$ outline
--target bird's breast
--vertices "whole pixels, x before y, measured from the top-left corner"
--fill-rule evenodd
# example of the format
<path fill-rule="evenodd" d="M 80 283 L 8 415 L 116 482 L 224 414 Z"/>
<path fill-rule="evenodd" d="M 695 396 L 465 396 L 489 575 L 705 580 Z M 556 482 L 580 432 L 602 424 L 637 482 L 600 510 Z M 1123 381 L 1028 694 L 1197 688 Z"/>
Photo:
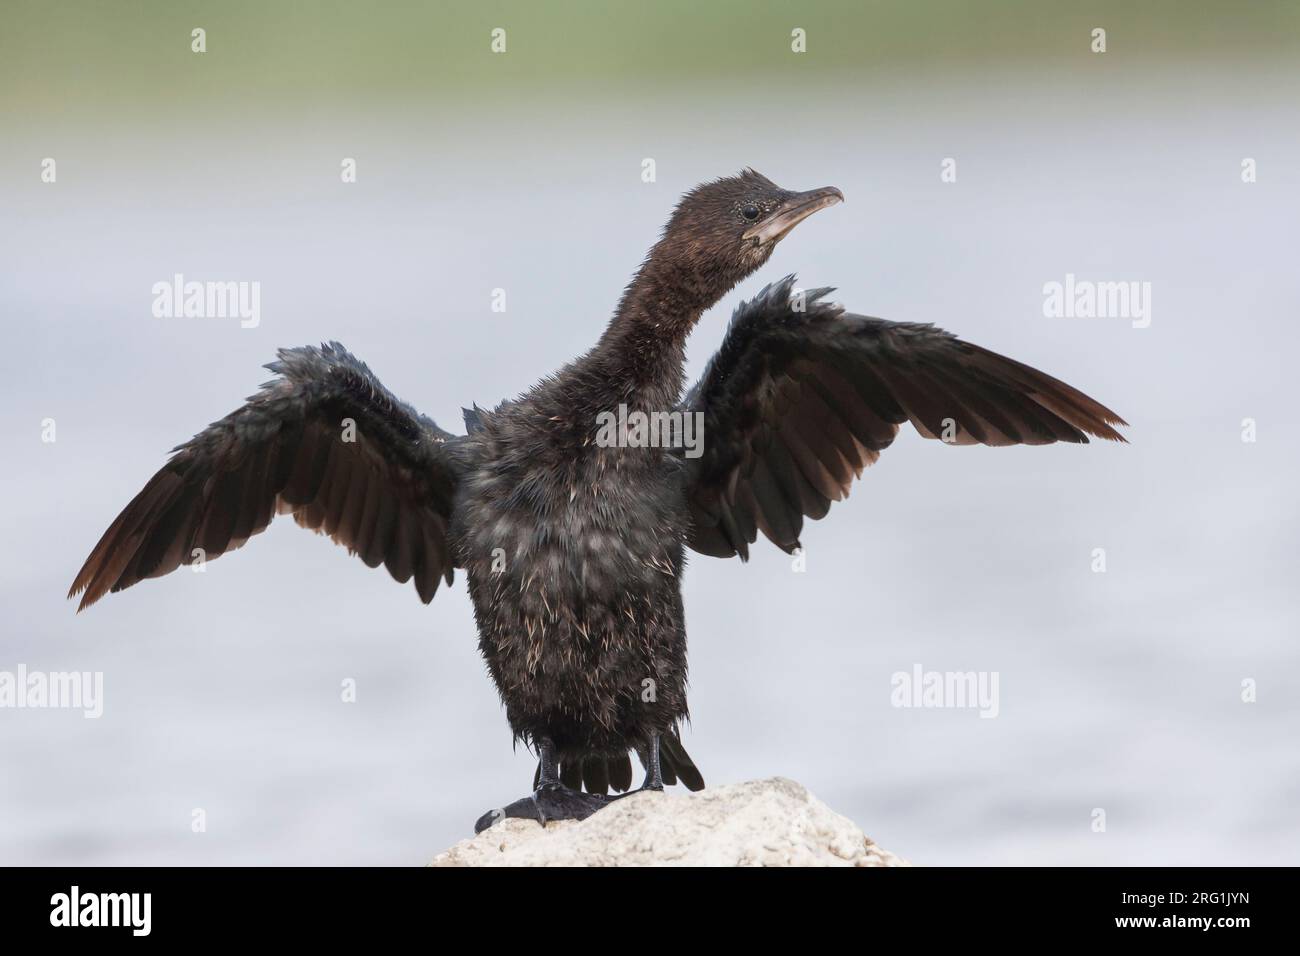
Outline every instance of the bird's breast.
<path fill-rule="evenodd" d="M 507 591 L 526 592 L 540 588 L 547 600 L 574 603 L 621 600 L 628 591 L 644 592 L 677 585 L 688 521 L 676 462 L 652 449 L 616 449 L 587 447 L 562 452 L 488 458 L 463 480 L 458 525 L 453 529 L 459 558 L 471 579 L 505 598 Z"/>

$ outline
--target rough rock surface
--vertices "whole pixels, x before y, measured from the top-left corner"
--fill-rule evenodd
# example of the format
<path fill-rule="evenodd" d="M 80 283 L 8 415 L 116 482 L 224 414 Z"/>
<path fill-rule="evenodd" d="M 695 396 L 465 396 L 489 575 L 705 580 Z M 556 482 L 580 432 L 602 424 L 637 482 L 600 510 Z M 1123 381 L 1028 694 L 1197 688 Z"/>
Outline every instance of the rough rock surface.
<path fill-rule="evenodd" d="M 436 856 L 430 866 L 602 866 L 625 865 L 770 866 L 900 866 L 909 864 L 873 843 L 851 821 L 833 812 L 797 782 L 780 777 L 712 788 L 693 794 L 641 792 L 620 800 L 582 822 L 553 822 L 544 827 L 532 821 L 508 819 Z"/>

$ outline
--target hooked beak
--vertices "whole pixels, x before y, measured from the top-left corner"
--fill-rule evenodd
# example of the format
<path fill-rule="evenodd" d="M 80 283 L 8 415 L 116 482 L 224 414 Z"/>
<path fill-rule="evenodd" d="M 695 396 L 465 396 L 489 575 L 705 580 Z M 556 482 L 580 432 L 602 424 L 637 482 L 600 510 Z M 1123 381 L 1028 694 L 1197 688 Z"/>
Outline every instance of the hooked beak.
<path fill-rule="evenodd" d="M 842 192 L 837 187 L 824 187 L 817 189 L 792 194 L 765 220 L 752 226 L 742 234 L 742 238 L 748 240 L 753 239 L 759 245 L 778 241 L 805 219 L 820 210 L 845 200 Z"/>

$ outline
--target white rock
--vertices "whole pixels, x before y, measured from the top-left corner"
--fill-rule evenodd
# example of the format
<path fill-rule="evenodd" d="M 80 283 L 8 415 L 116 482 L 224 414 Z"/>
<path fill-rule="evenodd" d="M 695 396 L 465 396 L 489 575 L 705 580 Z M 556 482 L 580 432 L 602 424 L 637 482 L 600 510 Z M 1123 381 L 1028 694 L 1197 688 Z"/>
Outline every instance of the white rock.
<path fill-rule="evenodd" d="M 795 781 L 780 777 L 712 788 L 696 793 L 637 793 L 617 801 L 582 822 L 562 821 L 543 826 L 528 820 L 508 819 L 438 855 L 429 866 L 605 866 L 628 865 L 746 866 L 904 866 L 908 863 L 873 843 L 849 820 L 835 813 Z"/>

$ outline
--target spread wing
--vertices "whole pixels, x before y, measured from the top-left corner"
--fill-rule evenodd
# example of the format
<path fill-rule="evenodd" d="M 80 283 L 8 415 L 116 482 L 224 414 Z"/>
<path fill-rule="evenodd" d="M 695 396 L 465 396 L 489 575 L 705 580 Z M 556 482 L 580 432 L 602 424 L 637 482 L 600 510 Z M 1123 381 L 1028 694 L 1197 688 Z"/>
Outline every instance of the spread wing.
<path fill-rule="evenodd" d="M 891 444 L 901 424 L 909 420 L 921 435 L 955 444 L 1007 445 L 1089 441 L 1087 435 L 1124 442 L 1113 426 L 1127 424 L 1113 412 L 1072 387 L 1030 367 L 961 340 L 930 325 L 898 323 L 852 314 L 821 300 L 831 289 L 796 292 L 792 275 L 736 310 L 721 348 L 683 402 L 681 410 L 703 413 L 702 455 L 688 461 L 687 493 L 694 523 L 689 545 L 702 554 L 746 559 L 759 531 L 788 552 L 798 547 L 804 516 L 820 520 L 833 502 L 846 496 L 855 478 Z"/>
<path fill-rule="evenodd" d="M 397 582 L 413 579 L 421 601 L 430 602 L 442 577 L 451 583 L 453 563 L 446 535 L 456 477 L 444 444 L 453 437 L 389 393 L 365 366 L 336 344 L 279 351 L 279 361 L 266 366 L 278 375 L 240 408 L 181 445 L 103 534 L 71 586 L 69 598 L 84 591 L 79 611 L 103 596 L 201 559 L 212 559 L 239 546 L 266 527 L 278 511 L 292 513 L 298 524 L 329 535 L 374 568 L 383 562 Z"/>

